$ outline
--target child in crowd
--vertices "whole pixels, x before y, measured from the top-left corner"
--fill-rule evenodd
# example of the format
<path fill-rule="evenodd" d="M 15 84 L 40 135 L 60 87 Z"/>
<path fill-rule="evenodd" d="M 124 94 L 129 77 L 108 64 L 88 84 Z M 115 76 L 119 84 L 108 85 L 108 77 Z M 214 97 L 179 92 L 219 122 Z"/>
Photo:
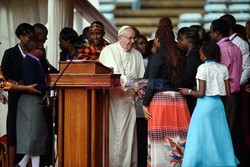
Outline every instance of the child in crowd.
<path fill-rule="evenodd" d="M 217 166 L 231 166 L 229 167 L 237 166 L 239 163 L 235 155 L 227 122 L 224 107 L 220 96 L 230 95 L 229 75 L 226 66 L 218 63 L 220 60 L 220 49 L 218 45 L 209 41 L 202 45 L 199 51 L 201 60 L 206 63 L 199 66 L 196 74 L 197 84 L 197 91 L 186 88 L 180 88 L 180 93 L 184 95 L 189 95 L 198 97 L 197 103 L 190 122 L 182 166 L 184 167 Z"/>
<path fill-rule="evenodd" d="M 38 39 L 33 39 L 33 38 L 28 41 L 27 45 L 27 49 L 28 53 L 24 59 L 22 65 L 22 77 L 24 85 L 28 85 L 32 84 L 37 83 L 36 89 L 42 93 L 36 95 L 28 93 L 23 93 L 18 103 L 17 112 L 17 153 L 26 155 L 23 158 L 18 164 L 17 166 L 25 167 L 30 159 L 33 167 L 40 167 L 40 155 L 44 155 L 46 150 L 47 143 L 48 137 L 48 128 L 44 112 L 45 107 L 42 99 L 45 94 L 45 91 L 48 90 L 47 79 L 46 75 L 42 66 L 40 62 L 39 58 L 44 55 L 44 50 L 43 43 L 38 41 Z"/>

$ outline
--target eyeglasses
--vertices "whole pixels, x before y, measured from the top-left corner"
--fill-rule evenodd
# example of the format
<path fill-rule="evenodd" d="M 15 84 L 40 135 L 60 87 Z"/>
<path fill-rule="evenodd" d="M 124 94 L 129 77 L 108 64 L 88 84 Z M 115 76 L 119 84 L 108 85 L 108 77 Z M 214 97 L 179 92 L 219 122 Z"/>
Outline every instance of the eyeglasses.
<path fill-rule="evenodd" d="M 134 37 L 129 37 L 122 35 L 120 36 L 122 36 L 129 40 L 130 41 L 134 40 L 135 42 L 136 38 Z"/>

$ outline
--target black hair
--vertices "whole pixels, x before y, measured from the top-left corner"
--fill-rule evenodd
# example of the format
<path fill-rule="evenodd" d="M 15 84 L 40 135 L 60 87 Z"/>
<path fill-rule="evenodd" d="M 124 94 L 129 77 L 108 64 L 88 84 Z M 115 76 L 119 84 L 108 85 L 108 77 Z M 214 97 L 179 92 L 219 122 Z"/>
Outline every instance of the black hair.
<path fill-rule="evenodd" d="M 31 25 L 27 23 L 22 23 L 20 24 L 19 24 L 15 31 L 15 33 L 18 39 L 21 35 L 27 35 L 31 33 L 34 33 L 34 27 Z"/>
<path fill-rule="evenodd" d="M 235 17 L 229 14 L 226 14 L 222 16 L 219 18 L 225 20 L 229 25 L 231 29 L 232 27 L 233 31 L 236 23 L 236 19 L 234 18 Z"/>
<path fill-rule="evenodd" d="M 90 26 L 94 24 L 97 24 L 103 27 L 104 30 L 104 26 L 102 22 L 98 21 L 93 21 L 95 22 L 92 22 Z"/>
<path fill-rule="evenodd" d="M 184 36 L 186 29 L 187 31 L 188 27 L 183 27 L 179 29 L 177 35 L 177 39 L 180 39 L 183 34 Z"/>
<path fill-rule="evenodd" d="M 185 33 L 183 34 L 185 34 L 187 38 L 191 39 L 195 44 L 198 44 L 199 42 L 199 34 L 197 29 L 195 28 L 189 28 L 187 29 L 186 29 Z"/>
<path fill-rule="evenodd" d="M 202 42 L 210 41 L 211 40 L 210 31 L 209 31 L 205 32 L 205 33 L 202 39 Z"/>
<path fill-rule="evenodd" d="M 148 41 L 147 44 L 148 45 L 147 50 L 147 52 L 150 56 L 152 54 L 151 50 L 153 47 L 154 40 L 152 39 Z"/>
<path fill-rule="evenodd" d="M 135 42 L 137 43 L 139 39 L 146 39 L 146 41 L 148 41 L 146 37 L 143 35 L 138 35 L 136 38 Z"/>
<path fill-rule="evenodd" d="M 235 27 L 235 31 L 239 37 L 240 37 L 248 43 L 249 43 L 247 38 L 247 34 L 246 27 L 242 26 L 244 25 L 236 24 Z"/>
<path fill-rule="evenodd" d="M 204 28 L 200 25 L 191 25 L 190 28 L 194 28 L 197 29 L 198 35 L 199 35 L 199 39 L 203 40 L 205 33 L 206 32 Z M 200 33 L 201 33 L 201 34 L 200 35 Z"/>
<path fill-rule="evenodd" d="M 40 23 L 37 23 L 33 25 L 33 26 L 35 30 L 40 30 L 46 32 L 48 32 L 48 28 L 47 30 L 46 26 L 44 26 L 44 25 Z"/>
<path fill-rule="evenodd" d="M 206 30 L 200 25 L 191 25 L 190 28 L 194 28 L 198 30 L 197 31 L 201 30 L 204 31 Z"/>
<path fill-rule="evenodd" d="M 236 33 L 241 33 L 245 31 L 246 31 L 246 27 L 242 26 L 244 25 L 237 24 L 236 23 L 235 28 Z"/>
<path fill-rule="evenodd" d="M 79 40 L 77 32 L 73 29 L 71 28 L 66 27 L 62 29 L 59 35 L 61 39 L 65 41 L 71 43 L 69 44 L 75 45 L 78 41 Z"/>
<path fill-rule="evenodd" d="M 228 22 L 222 19 L 217 19 L 213 21 L 212 20 L 211 26 L 212 24 L 212 28 L 214 32 L 217 31 L 224 37 L 228 37 L 229 36 L 230 28 L 228 23 L 226 23 Z"/>
<path fill-rule="evenodd" d="M 206 57 L 206 60 L 213 60 L 217 62 L 220 62 L 220 57 L 221 53 L 220 52 L 220 48 L 215 42 L 211 41 L 206 41 L 205 43 L 204 41 L 201 47 L 202 51 Z"/>
<path fill-rule="evenodd" d="M 85 34 L 87 34 L 89 30 L 89 26 L 88 26 L 84 28 L 82 32 L 83 35 L 86 36 L 88 36 Z"/>
<path fill-rule="evenodd" d="M 183 71 L 183 57 L 175 41 L 175 38 L 174 33 L 170 27 L 165 27 L 163 28 L 158 28 L 156 32 L 156 38 L 158 38 L 161 46 L 160 46 L 162 50 L 164 55 L 165 61 L 171 80 L 174 84 L 178 84 L 181 83 L 181 75 Z"/>
<path fill-rule="evenodd" d="M 40 43 L 41 43 L 37 38 L 33 37 L 34 38 L 30 38 L 27 43 L 26 46 L 27 51 L 30 52 L 32 49 L 37 48 L 38 48 L 39 44 Z"/>

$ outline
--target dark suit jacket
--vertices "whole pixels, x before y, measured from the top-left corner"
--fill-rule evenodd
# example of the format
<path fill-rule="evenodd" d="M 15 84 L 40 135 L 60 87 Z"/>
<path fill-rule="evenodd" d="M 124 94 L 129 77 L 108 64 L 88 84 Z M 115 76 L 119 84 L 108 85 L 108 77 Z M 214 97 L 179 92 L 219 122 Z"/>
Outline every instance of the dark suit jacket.
<path fill-rule="evenodd" d="M 198 48 L 195 47 L 190 51 L 186 57 L 184 69 L 183 80 L 182 85 L 183 87 L 193 89 L 196 85 L 196 78 L 197 69 L 201 64 L 202 63 L 200 59 L 199 52 Z M 185 97 L 187 101 L 188 106 L 190 114 L 191 116 L 196 104 L 196 97 L 190 96 L 185 96 Z"/>
<path fill-rule="evenodd" d="M 196 87 L 196 78 L 197 69 L 201 64 L 202 63 L 200 59 L 199 52 L 198 48 L 195 47 L 190 51 L 186 57 L 185 61 L 184 70 L 182 86 L 186 88 L 190 88 L 191 90 L 195 85 Z"/>
<path fill-rule="evenodd" d="M 19 49 L 18 44 L 14 47 L 6 50 L 3 57 L 1 65 L 2 72 L 6 80 L 12 80 L 18 82 L 21 80 L 22 76 L 22 67 L 23 57 Z M 20 97 L 22 93 L 20 92 L 9 92 L 8 99 L 8 107 L 7 124 L 8 144 L 12 146 L 16 146 L 16 121 L 17 105 Z"/>
<path fill-rule="evenodd" d="M 6 80 L 12 80 L 17 82 L 21 81 L 22 77 L 22 68 L 23 56 L 19 49 L 18 45 L 16 45 L 16 46 L 6 50 L 4 53 L 3 60 L 2 58 L 1 69 L 3 74 Z M 18 101 L 21 95 L 21 92 L 9 92 L 8 106 L 9 111 L 13 109 L 15 113 Z"/>
<path fill-rule="evenodd" d="M 67 61 L 69 59 L 68 56 L 68 52 L 66 51 L 61 51 L 60 54 L 60 60 L 58 61 Z"/>
<path fill-rule="evenodd" d="M 10 79 L 14 81 L 18 82 L 21 80 L 22 76 L 21 68 L 22 66 L 23 56 L 18 47 L 18 45 L 16 45 L 16 46 L 6 50 L 3 57 L 1 65 L 2 72 L 6 80 L 8 80 Z"/>

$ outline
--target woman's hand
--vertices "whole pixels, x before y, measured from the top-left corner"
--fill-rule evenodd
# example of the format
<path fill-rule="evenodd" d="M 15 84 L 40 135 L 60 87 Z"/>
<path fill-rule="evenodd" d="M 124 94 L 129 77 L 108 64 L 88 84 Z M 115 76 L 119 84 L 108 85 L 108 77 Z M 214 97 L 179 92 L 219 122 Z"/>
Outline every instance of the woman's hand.
<path fill-rule="evenodd" d="M 190 90 L 192 89 L 184 88 L 178 88 L 180 93 L 183 95 L 190 95 Z"/>
<path fill-rule="evenodd" d="M 138 91 L 137 92 L 137 93 L 140 99 L 142 99 L 144 97 L 145 93 L 145 91 L 141 89 Z"/>
<path fill-rule="evenodd" d="M 35 86 L 37 86 L 37 84 L 34 84 L 26 86 L 26 92 L 33 94 L 40 94 L 41 92 L 35 89 Z"/>
<path fill-rule="evenodd" d="M 148 120 L 150 120 L 152 117 L 151 113 L 148 111 L 148 107 L 143 105 L 142 104 L 142 108 L 145 118 Z"/>

